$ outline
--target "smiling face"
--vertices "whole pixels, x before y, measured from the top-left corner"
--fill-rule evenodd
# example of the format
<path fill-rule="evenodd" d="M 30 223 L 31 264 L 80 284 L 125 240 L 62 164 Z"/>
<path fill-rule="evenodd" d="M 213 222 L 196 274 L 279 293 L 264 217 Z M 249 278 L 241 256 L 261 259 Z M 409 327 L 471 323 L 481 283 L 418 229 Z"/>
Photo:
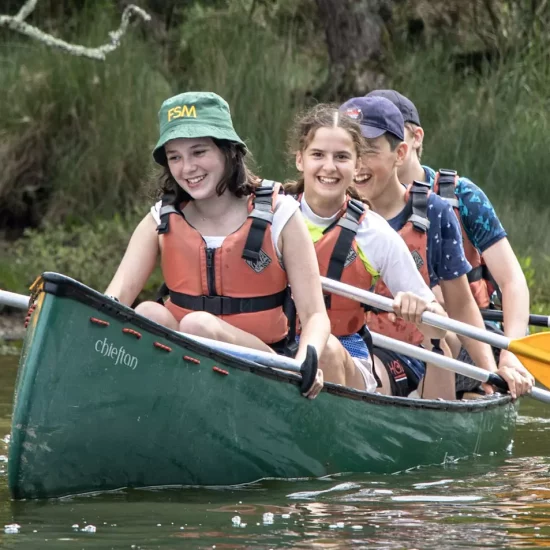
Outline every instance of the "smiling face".
<path fill-rule="evenodd" d="M 195 200 L 201 200 L 216 197 L 216 187 L 221 180 L 225 170 L 225 158 L 222 152 L 215 144 L 211 138 L 180 138 L 169 141 L 165 146 L 166 156 L 169 170 L 179 186 Z"/>
<path fill-rule="evenodd" d="M 361 164 L 355 179 L 355 187 L 360 195 L 370 201 L 374 202 L 383 195 L 389 183 L 395 180 L 397 173 L 396 171 L 402 163 L 407 153 L 407 145 L 403 142 L 398 142 L 391 144 L 384 134 L 376 139 L 366 139 L 367 149 L 361 159 Z M 391 150 L 395 144 L 395 150 Z"/>
<path fill-rule="evenodd" d="M 357 167 L 358 159 L 354 142 L 349 132 L 341 127 L 320 127 L 315 132 L 307 147 L 296 154 L 296 167 L 303 175 L 306 200 L 332 200 L 340 207 L 344 199 L 346 190 L 349 186 L 353 185 L 353 177 Z"/>

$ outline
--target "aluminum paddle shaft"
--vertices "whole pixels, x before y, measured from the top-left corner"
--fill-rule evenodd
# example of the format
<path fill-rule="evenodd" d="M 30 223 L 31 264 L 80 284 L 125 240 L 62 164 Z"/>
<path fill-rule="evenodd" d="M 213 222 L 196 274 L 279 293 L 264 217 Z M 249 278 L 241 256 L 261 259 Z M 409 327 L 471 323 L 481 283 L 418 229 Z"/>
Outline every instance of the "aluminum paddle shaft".
<path fill-rule="evenodd" d="M 23 295 L 10 292 L 4 290 L 0 290 L 0 305 L 3 305 L 16 308 L 23 309 L 27 309 L 29 306 L 29 297 Z"/>
<path fill-rule="evenodd" d="M 456 373 L 461 374 L 479 381 L 493 385 L 504 392 L 508 390 L 506 382 L 498 375 L 481 368 L 469 365 L 460 361 L 427 350 L 423 348 L 393 339 L 373 332 L 372 335 L 374 345 L 395 351 Z M 533 398 L 546 403 L 550 403 L 550 392 L 534 387 L 528 395 Z"/>
<path fill-rule="evenodd" d="M 524 339 L 512 340 L 504 336 L 455 320 L 427 311 L 422 314 L 421 319 L 423 323 L 459 334 L 470 338 L 479 340 L 499 349 L 509 350 L 519 355 L 550 364 L 550 352 L 527 344 L 527 340 L 535 341 L 538 335 L 532 335 Z M 364 303 L 381 310 L 388 312 L 393 312 L 391 299 L 321 276 L 323 289 L 341 296 Z"/>

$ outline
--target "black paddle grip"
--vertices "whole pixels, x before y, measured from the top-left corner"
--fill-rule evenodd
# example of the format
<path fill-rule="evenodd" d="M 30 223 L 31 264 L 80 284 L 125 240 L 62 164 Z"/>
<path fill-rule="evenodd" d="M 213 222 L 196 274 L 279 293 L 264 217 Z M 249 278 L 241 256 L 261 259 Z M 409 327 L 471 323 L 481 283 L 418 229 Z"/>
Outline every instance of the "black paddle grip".
<path fill-rule="evenodd" d="M 532 326 L 550 327 L 550 317 L 545 315 L 530 314 L 528 324 Z M 481 312 L 484 320 L 499 322 L 503 322 L 503 312 L 499 310 L 492 310 L 482 309 Z"/>
<path fill-rule="evenodd" d="M 490 373 L 488 377 L 487 383 L 488 383 L 494 386 L 499 390 L 503 391 L 504 393 L 508 392 L 508 385 L 506 381 L 500 376 L 494 373 Z"/>
<path fill-rule="evenodd" d="M 307 347 L 306 359 L 302 364 L 300 370 L 302 377 L 302 381 L 300 387 L 300 391 L 303 393 L 307 393 L 311 388 L 316 378 L 318 367 L 318 359 L 316 350 L 313 346 L 309 345 Z"/>

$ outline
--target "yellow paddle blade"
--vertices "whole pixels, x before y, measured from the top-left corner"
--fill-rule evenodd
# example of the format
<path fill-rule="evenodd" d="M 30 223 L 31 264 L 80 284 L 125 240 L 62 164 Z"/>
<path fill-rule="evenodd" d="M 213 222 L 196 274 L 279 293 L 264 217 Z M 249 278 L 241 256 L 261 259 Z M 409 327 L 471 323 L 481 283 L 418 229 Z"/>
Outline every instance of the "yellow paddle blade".
<path fill-rule="evenodd" d="M 549 389 L 550 389 L 550 365 L 548 365 L 532 359 L 524 357 L 521 357 L 520 360 L 523 365 L 534 377 L 537 381 Z"/>
<path fill-rule="evenodd" d="M 541 332 L 524 337 L 519 339 L 511 340 L 509 345 L 508 350 L 520 357 L 525 357 L 550 365 L 550 332 Z"/>
<path fill-rule="evenodd" d="M 541 383 L 550 389 L 550 332 L 543 332 L 527 336 L 520 339 L 512 340 L 509 345 L 508 350 L 518 356 L 521 362 L 530 373 Z"/>

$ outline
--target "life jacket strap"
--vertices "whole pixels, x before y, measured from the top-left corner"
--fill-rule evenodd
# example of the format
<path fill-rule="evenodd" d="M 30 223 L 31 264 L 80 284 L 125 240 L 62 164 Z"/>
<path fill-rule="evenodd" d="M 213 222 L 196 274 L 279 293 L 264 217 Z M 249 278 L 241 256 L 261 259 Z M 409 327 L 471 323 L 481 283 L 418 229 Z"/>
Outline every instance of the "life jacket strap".
<path fill-rule="evenodd" d="M 340 280 L 349 254 L 358 230 L 361 219 L 365 211 L 364 204 L 358 200 L 350 199 L 347 204 L 346 211 L 337 222 L 325 230 L 324 233 L 333 228 L 339 226 L 341 229 L 330 259 L 327 271 L 327 278 L 338 281 Z M 325 296 L 325 304 L 327 309 L 330 309 L 332 296 L 329 294 Z"/>
<path fill-rule="evenodd" d="M 181 213 L 174 205 L 175 197 L 175 193 L 171 192 L 169 193 L 165 193 L 162 197 L 161 207 L 159 212 L 160 222 L 157 226 L 157 231 L 159 235 L 168 233 L 169 229 L 169 218 L 170 214 L 176 214 L 181 215 Z"/>
<path fill-rule="evenodd" d="M 182 308 L 194 311 L 204 311 L 216 316 L 259 312 L 273 309 L 284 306 L 287 293 L 286 289 L 275 294 L 266 296 L 246 298 L 239 298 L 223 296 L 196 296 L 180 293 L 170 290 L 169 292 L 170 300 L 176 305 Z"/>
<path fill-rule="evenodd" d="M 472 283 L 476 282 L 480 280 L 484 280 L 488 282 L 493 288 L 491 292 L 490 288 L 488 293 L 492 295 L 492 291 L 497 292 L 497 296 L 502 304 L 502 293 L 496 281 L 488 268 L 485 264 L 481 264 L 470 271 L 467 275 L 468 282 Z"/>
<path fill-rule="evenodd" d="M 443 199 L 454 208 L 459 208 L 459 202 L 456 196 L 455 192 L 457 177 L 457 173 L 455 170 L 447 169 L 439 169 L 437 176 L 438 193 L 441 197 Z"/>
<path fill-rule="evenodd" d="M 430 222 L 428 218 L 428 199 L 430 192 L 430 185 L 426 183 L 417 181 L 414 180 L 409 192 L 412 208 L 412 212 L 408 220 L 412 223 L 415 230 L 426 234 L 430 226 Z"/>
<path fill-rule="evenodd" d="M 248 217 L 252 219 L 252 223 L 245 244 L 242 255 L 243 259 L 255 262 L 259 260 L 261 248 L 268 225 L 272 224 L 273 218 L 273 195 L 275 187 L 275 182 L 268 180 L 264 180 L 261 186 L 254 190 L 253 208 Z"/>
<path fill-rule="evenodd" d="M 469 283 L 473 283 L 478 281 L 484 279 L 484 274 L 483 265 L 481 265 L 474 268 L 467 274 L 467 278 Z"/>

